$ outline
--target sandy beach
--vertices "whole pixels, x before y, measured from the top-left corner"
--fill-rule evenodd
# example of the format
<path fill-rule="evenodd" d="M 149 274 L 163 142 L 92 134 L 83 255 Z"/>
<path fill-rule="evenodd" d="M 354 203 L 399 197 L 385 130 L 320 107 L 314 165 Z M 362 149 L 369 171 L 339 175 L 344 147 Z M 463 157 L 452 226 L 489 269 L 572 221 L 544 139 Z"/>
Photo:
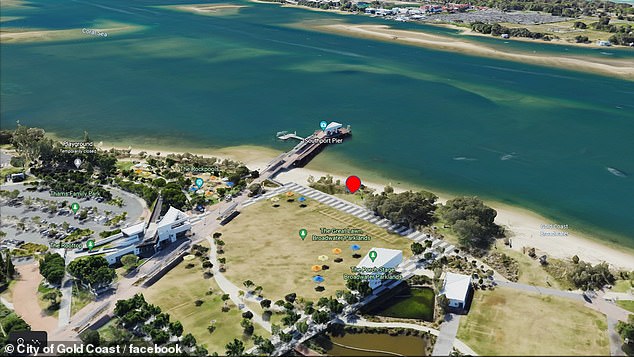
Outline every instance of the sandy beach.
<path fill-rule="evenodd" d="M 399 42 L 404 44 L 485 57 L 495 58 L 546 66 L 597 73 L 634 81 L 634 65 L 631 61 L 621 60 L 599 59 L 587 57 L 582 58 L 576 57 L 549 56 L 525 53 L 500 51 L 496 49 L 464 40 L 458 40 L 449 37 L 429 34 L 417 31 L 397 30 L 385 25 L 329 24 L 325 25 L 299 23 L 291 26 L 322 32 L 392 42 Z"/>
<path fill-rule="evenodd" d="M 248 7 L 244 5 L 240 5 L 225 3 L 210 3 L 208 4 L 192 4 L 174 5 L 156 6 L 157 8 L 161 8 L 193 13 L 195 14 L 209 16 L 216 16 L 233 15 L 238 13 L 241 8 Z"/>
<path fill-rule="evenodd" d="M 14 43 L 43 42 L 62 41 L 82 39 L 103 40 L 107 40 L 109 36 L 137 31 L 143 28 L 142 26 L 110 22 L 97 24 L 89 29 L 108 34 L 106 37 L 93 35 L 85 33 L 82 28 L 67 29 L 61 30 L 10 28 L 11 27 L 3 28 L 0 32 L 0 43 Z"/>
<path fill-rule="evenodd" d="M 634 270 L 634 253 L 629 249 L 620 249 L 609 243 L 605 243 L 570 229 L 543 229 L 542 225 L 558 224 L 551 220 L 529 210 L 496 202 L 487 201 L 487 204 L 496 209 L 498 213 L 496 223 L 504 226 L 511 231 L 512 248 L 520 252 L 524 246 L 534 247 L 540 252 L 556 258 L 569 258 L 577 254 L 581 259 L 592 263 L 607 262 L 614 267 L 630 270 Z M 218 149 L 200 149 L 182 150 L 184 148 L 163 150 L 155 148 L 127 147 L 120 145 L 114 145 L 100 144 L 100 149 L 108 149 L 114 147 L 121 149 L 130 149 L 132 154 L 137 154 L 142 151 L 154 154 L 159 151 L 163 157 L 171 153 L 176 154 L 186 152 L 210 157 L 227 158 L 243 162 L 251 169 L 263 170 L 271 160 L 281 153 L 272 149 L 255 146 L 241 146 Z M 333 172 L 312 168 L 316 166 L 311 163 L 309 168 L 298 168 L 278 175 L 277 180 L 284 182 L 295 182 L 306 186 L 309 175 L 317 178 L 330 174 L 336 179 L 345 180 L 347 176 L 339 168 L 335 168 Z M 395 188 L 396 192 L 421 189 L 412 185 L 374 178 L 367 180 L 361 175 L 362 183 L 380 193 L 388 183 Z M 436 190 L 428 189 L 437 195 L 442 204 L 453 196 L 447 193 L 440 193 Z M 548 232 L 556 231 L 568 233 L 568 236 L 540 236 L 541 231 Z"/>
<path fill-rule="evenodd" d="M 589 238 L 580 233 L 565 229 L 542 229 L 542 225 L 549 225 L 558 223 L 528 210 L 495 202 L 485 201 L 497 211 L 496 223 L 504 226 L 511 231 L 512 248 L 520 252 L 524 246 L 533 248 L 551 257 L 560 258 L 569 258 L 576 254 L 582 260 L 593 263 L 607 262 L 613 267 L 630 270 L 634 270 L 634 254 L 629 250 L 616 248 Z M 299 184 L 307 185 L 307 178 L 312 175 L 316 179 L 328 173 L 322 171 L 304 168 L 300 168 L 278 175 L 277 179 L 282 182 L 295 182 Z M 364 185 L 381 193 L 388 182 L 378 182 L 366 181 L 361 178 Z M 541 231 L 548 232 L 558 231 L 567 233 L 569 235 L 559 237 L 539 235 Z M 437 193 L 431 189 L 439 198 L 439 202 L 443 203 L 450 199 L 451 195 Z M 410 189 L 406 184 L 393 185 L 395 192 L 401 192 Z M 336 179 L 345 180 L 346 176 L 329 173 Z"/>

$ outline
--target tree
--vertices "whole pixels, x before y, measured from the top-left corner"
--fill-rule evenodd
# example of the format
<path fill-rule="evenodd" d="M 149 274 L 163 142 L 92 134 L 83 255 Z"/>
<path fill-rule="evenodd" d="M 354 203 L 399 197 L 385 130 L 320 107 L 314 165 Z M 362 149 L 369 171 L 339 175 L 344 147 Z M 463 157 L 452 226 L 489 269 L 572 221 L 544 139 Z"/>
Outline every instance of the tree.
<path fill-rule="evenodd" d="M 250 280 L 247 280 L 243 282 L 243 286 L 244 286 L 248 289 L 252 287 L 253 285 L 254 287 L 254 283 Z"/>
<path fill-rule="evenodd" d="M 304 321 L 300 321 L 295 324 L 297 331 L 299 331 L 301 334 L 305 334 L 308 330 L 308 324 Z"/>
<path fill-rule="evenodd" d="M 188 347 L 194 347 L 192 346 L 196 345 L 196 340 L 194 336 L 190 333 L 189 333 L 183 337 L 181 341 L 183 344 L 184 345 Z"/>
<path fill-rule="evenodd" d="M 264 299 L 260 301 L 260 304 L 263 309 L 265 308 L 269 308 L 271 305 L 271 300 L 265 299 Z"/>
<path fill-rule="evenodd" d="M 131 253 L 123 256 L 120 259 L 123 266 L 129 271 L 133 269 L 137 265 L 139 258 L 135 255 Z"/>
<path fill-rule="evenodd" d="M 175 321 L 171 323 L 170 322 L 169 329 L 172 335 L 177 336 L 181 336 L 183 332 L 183 327 L 180 321 Z"/>
<path fill-rule="evenodd" d="M 65 274 L 65 262 L 63 257 L 57 253 L 46 253 L 43 258 L 40 262 L 39 267 L 39 271 L 42 276 L 51 284 L 56 286 L 60 285 Z"/>
<path fill-rule="evenodd" d="M 14 132 L 11 140 L 13 145 L 18 153 L 25 158 L 24 165 L 25 170 L 30 163 L 39 157 L 42 147 L 42 141 L 46 142 L 44 137 L 45 131 L 39 128 L 30 128 L 18 124 L 17 128 Z"/>
<path fill-rule="evenodd" d="M 418 255 L 423 253 L 425 249 L 421 243 L 415 242 L 411 244 L 411 248 L 412 252 L 414 255 Z"/>
<path fill-rule="evenodd" d="M 187 198 L 179 187 L 174 187 L 175 183 L 170 183 L 165 186 L 161 192 L 163 198 L 162 213 L 166 213 L 170 206 L 180 210 L 186 207 L 187 203 L 188 203 Z"/>
<path fill-rule="evenodd" d="M 225 352 L 227 356 L 242 356 L 244 352 L 245 348 L 243 342 L 237 339 L 232 340 L 234 341 L 228 343 L 225 347 L 226 348 L 226 352 Z"/>
<path fill-rule="evenodd" d="M 88 330 L 80 335 L 81 341 L 85 344 L 90 344 L 94 346 L 99 346 L 100 344 L 100 335 L 98 331 L 89 329 Z"/>
<path fill-rule="evenodd" d="M 442 294 L 438 296 L 438 303 L 441 308 L 445 312 L 447 312 L 449 307 L 448 303 L 450 303 L 445 295 L 446 294 Z"/>
<path fill-rule="evenodd" d="M 75 260 L 68 265 L 68 272 L 76 279 L 94 289 L 102 288 L 109 285 L 116 276 L 114 269 L 111 269 L 106 259 L 102 256 L 88 256 L 90 257 L 80 258 Z"/>
<path fill-rule="evenodd" d="M 575 254 L 572 258 L 572 262 L 575 264 L 578 264 L 580 260 L 578 256 L 576 255 Z"/>
<path fill-rule="evenodd" d="M 250 335 L 253 333 L 254 329 L 253 323 L 249 319 L 245 318 L 244 317 L 241 321 L 241 326 L 243 327 L 245 335 Z"/>
<path fill-rule="evenodd" d="M 628 323 L 619 321 L 616 326 L 616 330 L 624 341 L 628 341 L 630 345 L 634 345 L 634 315 L 630 314 L 628 317 Z"/>
<path fill-rule="evenodd" d="M 12 279 L 14 277 L 15 273 L 15 269 L 11 256 L 11 252 L 7 250 L 5 258 L 6 262 L 5 274 L 8 279 Z"/>
<path fill-rule="evenodd" d="M 497 212 L 492 208 L 484 205 L 483 201 L 475 197 L 459 197 L 447 201 L 439 211 L 440 215 L 452 226 L 452 229 L 458 236 L 459 241 L 462 246 L 473 247 L 488 248 L 491 242 L 493 237 L 501 233 L 501 227 L 497 226 L 494 222 Z"/>
<path fill-rule="evenodd" d="M 425 191 L 414 192 L 410 191 L 406 191 L 398 194 L 384 192 L 378 195 L 372 195 L 366 199 L 366 206 L 380 216 L 385 218 L 396 224 L 406 225 L 410 227 L 430 225 L 433 221 L 433 214 L 436 208 L 435 204 L 437 197 L 432 193 Z"/>
<path fill-rule="evenodd" d="M 329 316 L 328 312 L 324 311 L 315 311 L 312 315 L 311 317 L 314 322 L 318 324 L 322 324 L 328 322 L 329 320 Z"/>

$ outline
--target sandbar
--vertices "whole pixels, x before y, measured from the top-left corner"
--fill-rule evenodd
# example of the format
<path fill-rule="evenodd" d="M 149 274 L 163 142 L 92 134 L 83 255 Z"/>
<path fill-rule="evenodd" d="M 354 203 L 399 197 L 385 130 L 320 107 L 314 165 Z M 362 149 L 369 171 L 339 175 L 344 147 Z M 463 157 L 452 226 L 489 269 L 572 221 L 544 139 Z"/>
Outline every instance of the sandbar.
<path fill-rule="evenodd" d="M 467 55 L 471 55 L 508 60 L 532 64 L 571 70 L 590 72 L 617 77 L 628 80 L 634 81 L 634 63 L 627 60 L 601 59 L 586 57 L 560 56 L 501 51 L 494 48 L 464 40 L 460 40 L 446 36 L 428 34 L 423 32 L 393 29 L 386 25 L 339 24 L 331 24 L 321 25 L 305 23 L 299 23 L 291 26 L 322 32 L 362 38 L 393 42 L 445 51 L 462 53 Z"/>

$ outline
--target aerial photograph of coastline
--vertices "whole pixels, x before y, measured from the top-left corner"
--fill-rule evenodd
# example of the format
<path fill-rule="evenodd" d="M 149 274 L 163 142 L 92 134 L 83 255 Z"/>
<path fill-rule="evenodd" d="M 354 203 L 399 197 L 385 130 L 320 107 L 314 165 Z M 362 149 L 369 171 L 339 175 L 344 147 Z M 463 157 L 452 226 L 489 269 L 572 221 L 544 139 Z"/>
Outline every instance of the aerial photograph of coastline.
<path fill-rule="evenodd" d="M 0 354 L 8 356 L 181 356 L 634 356 L 634 0 L 561 0 L 0 0 Z"/>

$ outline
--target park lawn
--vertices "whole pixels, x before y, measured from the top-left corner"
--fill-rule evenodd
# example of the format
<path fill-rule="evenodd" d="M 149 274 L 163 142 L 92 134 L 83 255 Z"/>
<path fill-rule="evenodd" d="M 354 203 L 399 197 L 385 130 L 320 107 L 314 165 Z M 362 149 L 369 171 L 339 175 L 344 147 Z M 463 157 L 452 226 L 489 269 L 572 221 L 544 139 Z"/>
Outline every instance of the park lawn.
<path fill-rule="evenodd" d="M 44 295 L 50 292 L 56 292 L 60 290 L 55 288 L 45 286 L 43 282 L 39 284 L 37 296 L 38 296 L 38 303 L 41 309 L 46 315 L 51 316 L 58 318 L 59 312 L 59 308 L 53 310 L 49 309 L 50 304 L 51 306 L 51 301 L 47 299 L 44 299 Z"/>
<path fill-rule="evenodd" d="M 411 255 L 410 247 L 411 241 L 363 220 L 310 199 L 306 201 L 307 207 L 301 209 L 298 202 L 287 202 L 285 195 L 281 195 L 276 209 L 270 201 L 260 201 L 248 207 L 230 223 L 218 230 L 223 235 L 219 238 L 225 242 L 225 253 L 220 256 L 225 257 L 227 269 L 225 276 L 239 286 L 248 279 L 263 287 L 263 296 L 274 301 L 294 292 L 300 297 L 311 300 L 335 295 L 336 290 L 344 290 L 343 273 L 351 273 L 350 267 L 358 265 L 360 258 L 352 258 L 351 244 L 357 244 L 362 248 L 357 252 L 362 257 L 373 247 L 391 248 L 403 250 L 404 258 Z M 349 228 L 362 229 L 364 233 L 371 237 L 371 241 L 311 241 L 312 234 L 319 234 L 321 228 Z M 311 279 L 318 274 L 326 279 L 321 285 L 326 289 L 321 292 L 314 291 L 316 285 Z M 315 273 L 310 268 L 315 265 L 328 265 L 329 269 Z M 309 232 L 305 240 L 301 239 L 298 232 L 303 228 Z M 335 248 L 340 248 L 343 252 L 337 256 L 331 251 Z M 322 261 L 317 258 L 322 255 L 327 255 L 328 261 Z M 335 257 L 340 257 L 344 260 L 339 263 L 334 262 Z"/>
<path fill-rule="evenodd" d="M 555 288 L 556 289 L 561 289 L 560 283 L 546 271 L 542 267 L 538 260 L 531 258 L 527 255 L 509 248 L 503 244 L 497 244 L 498 250 L 514 259 L 518 262 L 519 266 L 518 282 L 530 285 Z"/>
<path fill-rule="evenodd" d="M 616 303 L 618 306 L 624 309 L 634 313 L 634 300 L 617 300 Z"/>
<path fill-rule="evenodd" d="M 468 316 L 463 316 L 456 336 L 480 355 L 609 355 L 606 316 L 586 307 L 583 303 L 564 298 L 540 295 L 508 288 L 497 288 L 492 291 L 476 291 Z"/>
<path fill-rule="evenodd" d="M 79 286 L 78 284 L 73 284 L 72 290 L 71 311 L 71 316 L 73 315 L 90 303 L 94 301 L 94 296 L 91 292 L 84 288 Z"/>
<path fill-rule="evenodd" d="M 389 317 L 433 321 L 434 318 L 435 294 L 432 288 L 413 288 L 403 297 L 397 296 L 389 300 L 374 308 L 371 312 L 371 314 Z"/>
<path fill-rule="evenodd" d="M 144 295 L 147 301 L 160 307 L 163 312 L 169 313 L 173 320 L 178 320 L 183 324 L 184 334 L 191 333 L 201 345 L 208 349 L 209 354 L 216 352 L 221 355 L 225 354 L 225 345 L 235 338 L 241 338 L 245 344 L 246 348 L 250 348 L 253 344 L 249 338 L 243 336 L 243 328 L 239 325 L 242 319 L 241 313 L 234 304 L 228 301 L 231 308 L 229 312 L 222 312 L 221 309 L 224 303 L 221 299 L 223 293 L 213 278 L 204 279 L 200 260 L 196 259 L 191 261 L 197 266 L 189 269 L 184 267 L 189 263 L 184 261 L 175 267 L 157 282 L 145 291 Z M 254 323 L 255 329 L 254 333 L 268 338 L 269 333 L 262 329 L 258 324 Z M 211 334 L 207 329 L 213 319 L 215 322 L 216 330 Z M 205 302 L 197 308 L 194 302 L 199 299 Z M 214 292 L 211 296 L 206 294 L 210 289 Z M 208 242 L 202 245 L 208 246 Z"/>
<path fill-rule="evenodd" d="M 594 44 L 599 40 L 606 40 L 614 34 L 604 31 L 594 30 L 589 25 L 593 22 L 597 22 L 596 18 L 585 18 L 580 19 L 576 19 L 554 23 L 534 24 L 527 24 L 500 23 L 500 25 L 510 28 L 526 28 L 533 32 L 537 32 L 548 33 L 557 36 L 565 41 L 571 42 L 575 42 L 574 38 L 579 35 L 588 37 L 590 43 Z M 574 29 L 573 24 L 578 21 L 584 22 L 589 27 L 585 29 Z M 611 21 L 611 24 L 621 25 L 622 23 L 615 21 Z M 527 38 L 519 38 L 523 40 Z"/>
<path fill-rule="evenodd" d="M 131 160 L 126 160 L 118 159 L 115 165 L 116 167 L 119 171 L 130 170 L 134 165 L 133 161 Z"/>
<path fill-rule="evenodd" d="M 632 288 L 632 284 L 630 280 L 617 280 L 613 285 L 612 289 L 610 289 L 614 292 L 620 292 L 625 293 L 631 290 Z"/>

